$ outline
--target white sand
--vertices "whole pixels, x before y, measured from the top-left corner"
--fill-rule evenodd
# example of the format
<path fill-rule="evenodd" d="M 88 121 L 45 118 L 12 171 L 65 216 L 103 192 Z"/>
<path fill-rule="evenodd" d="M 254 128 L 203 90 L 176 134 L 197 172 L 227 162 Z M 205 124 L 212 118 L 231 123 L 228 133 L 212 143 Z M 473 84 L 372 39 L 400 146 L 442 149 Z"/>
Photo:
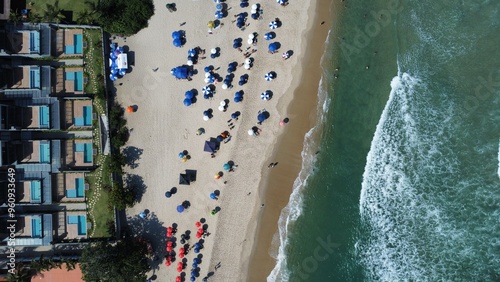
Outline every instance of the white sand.
<path fill-rule="evenodd" d="M 177 2 L 177 12 L 170 13 L 166 10 L 164 1 L 155 1 L 156 11 L 148 27 L 132 37 L 115 42 L 128 46 L 135 63 L 127 75 L 115 82 L 118 101 L 125 106 L 138 105 L 138 112 L 127 115 L 129 128 L 133 129 L 127 145 L 144 150 L 136 169 L 126 168 L 127 172 L 143 177 L 147 190 L 138 204 L 126 213 L 132 217 L 146 208 L 156 214 L 165 227 L 177 222 L 179 235 L 189 228 L 192 233 L 190 244 L 196 243 L 194 222 L 206 217 L 210 236 L 205 239 L 199 281 L 211 271 L 219 261 L 221 266 L 215 273 L 213 281 L 241 281 L 245 280 L 259 213 L 262 209 L 260 185 L 262 172 L 267 171 L 274 145 L 279 134 L 288 126 L 280 127 L 278 122 L 287 116 L 284 110 L 292 99 L 292 74 L 298 69 L 304 46 L 301 41 L 308 22 L 308 1 L 291 0 L 290 6 L 282 7 L 273 0 L 260 2 L 264 11 L 263 20 L 257 21 L 247 17 L 248 26 L 245 31 L 240 31 L 233 22 L 235 13 L 246 12 L 250 14 L 251 8 L 239 8 L 239 1 L 226 1 L 231 8 L 228 16 L 221 20 L 224 25 L 209 35 L 207 31 L 207 22 L 214 19 L 215 5 L 213 1 L 192 1 Z M 239 67 L 235 73 L 233 89 L 223 90 L 219 83 L 213 100 L 204 100 L 200 89 L 205 85 L 203 68 L 209 64 L 221 68 L 217 72 L 223 79 L 227 74 L 227 65 L 235 60 L 239 64 L 244 61 L 243 54 L 232 48 L 233 39 L 239 37 L 243 39 L 243 51 L 249 46 L 246 41 L 251 32 L 259 33 L 256 49 L 254 67 L 249 71 Z M 206 50 L 206 58 L 193 67 L 198 71 L 191 81 L 177 80 L 169 73 L 172 68 L 187 63 L 187 50 L 198 46 Z M 222 143 L 215 159 L 203 150 L 204 141 L 229 129 L 227 122 L 234 111 L 240 111 L 241 115 L 234 129 L 230 131 L 232 138 L 227 144 Z M 176 262 L 167 268 L 163 263 L 154 272 L 158 281 L 174 281 L 177 274 L 176 267 Z M 257 137 L 247 135 L 247 131 L 256 125 L 258 111 L 264 108 L 269 112 L 271 117 L 261 125 L 262 133 Z M 188 186 L 179 185 L 179 173 L 183 173 L 185 169 L 197 170 L 197 181 Z M 187 42 L 183 48 L 173 47 L 171 33 L 178 29 L 186 30 Z M 277 16 L 284 24 L 274 31 L 277 35 L 276 40 L 264 41 L 264 34 L 272 30 L 267 26 Z M 197 102 L 188 108 L 183 105 L 184 92 L 193 88 L 198 90 Z M 214 174 L 222 170 L 223 164 L 231 160 L 238 166 L 234 172 L 225 172 L 220 180 L 214 180 Z M 282 43 L 279 52 L 273 55 L 267 53 L 268 44 L 275 41 Z M 177 213 L 176 206 L 185 200 L 190 201 L 191 207 L 182 214 Z M 192 260 L 196 255 L 190 252 L 187 256 L 186 281 L 189 280 Z M 243 103 L 233 103 L 234 93 L 239 90 L 245 91 Z M 259 94 L 270 89 L 274 95 L 270 101 L 262 101 Z M 191 157 L 188 162 L 182 163 L 177 154 L 186 149 Z M 221 47 L 221 57 L 210 59 L 210 48 Z M 266 82 L 263 75 L 270 71 L 276 71 L 277 77 L 274 81 Z M 203 121 L 203 111 L 212 108 L 214 117 L 207 122 Z M 248 83 L 242 87 L 238 86 L 239 77 L 245 73 L 250 76 Z M 218 111 L 219 102 L 226 99 L 230 101 L 226 112 Z M 168 200 L 163 194 L 172 187 L 177 187 L 179 191 Z M 293 49 L 294 55 L 285 62 L 281 57 L 281 53 Z M 221 190 L 219 201 L 212 200 L 208 195 L 215 190 Z M 222 209 L 216 216 L 210 216 L 210 210 L 218 206 Z M 197 137 L 196 130 L 201 127 L 207 129 L 205 134 Z M 185 26 L 179 27 L 181 22 L 186 22 Z M 151 70 L 160 67 L 156 73 Z"/>

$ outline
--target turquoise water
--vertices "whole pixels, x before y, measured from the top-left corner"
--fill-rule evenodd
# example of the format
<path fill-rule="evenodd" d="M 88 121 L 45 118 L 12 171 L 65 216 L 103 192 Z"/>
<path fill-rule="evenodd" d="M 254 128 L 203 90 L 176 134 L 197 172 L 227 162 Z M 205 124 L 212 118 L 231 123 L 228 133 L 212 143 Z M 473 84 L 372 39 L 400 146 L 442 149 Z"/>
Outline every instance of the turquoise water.
<path fill-rule="evenodd" d="M 76 54 L 82 54 L 83 46 L 83 35 L 81 34 L 78 34 L 74 35 L 75 53 Z"/>
<path fill-rule="evenodd" d="M 85 144 L 84 155 L 84 162 L 87 163 L 92 163 L 93 159 L 93 152 L 92 145 L 91 143 L 87 143 Z"/>
<path fill-rule="evenodd" d="M 46 143 L 42 143 L 41 145 L 40 143 L 40 163 L 50 163 L 50 144 Z"/>
<path fill-rule="evenodd" d="M 68 217 L 68 224 L 77 224 L 78 234 L 79 235 L 86 235 L 87 230 L 86 225 L 86 216 L 75 216 L 71 215 L 69 216 Z"/>
<path fill-rule="evenodd" d="M 83 197 L 84 195 L 84 179 L 82 178 L 77 178 L 76 180 L 75 178 L 75 183 L 76 197 Z"/>
<path fill-rule="evenodd" d="M 41 219 L 39 218 L 32 218 L 31 221 L 31 230 L 32 236 L 30 236 L 34 238 L 37 237 L 41 237 L 42 231 L 42 226 Z"/>
<path fill-rule="evenodd" d="M 40 106 L 39 109 L 39 123 L 40 127 L 47 127 L 49 126 L 50 116 L 50 111 L 48 106 Z"/>
<path fill-rule="evenodd" d="M 500 58 L 498 54 L 500 22 L 500 2 L 484 0 L 463 2 L 419 1 L 349 3 L 343 14 L 341 29 L 330 35 L 323 61 L 324 74 L 320 87 L 319 123 L 305 139 L 303 170 L 295 183 L 294 192 L 280 219 L 280 246 L 276 266 L 267 281 L 500 281 L 500 239 L 499 234 L 500 198 Z M 314 131 L 320 135 L 319 139 L 312 140 Z M 334 79 L 337 66 L 339 78 Z"/>
<path fill-rule="evenodd" d="M 31 185 L 30 189 L 31 199 L 32 202 L 40 202 L 41 200 L 41 185 L 40 181 L 31 181 Z"/>

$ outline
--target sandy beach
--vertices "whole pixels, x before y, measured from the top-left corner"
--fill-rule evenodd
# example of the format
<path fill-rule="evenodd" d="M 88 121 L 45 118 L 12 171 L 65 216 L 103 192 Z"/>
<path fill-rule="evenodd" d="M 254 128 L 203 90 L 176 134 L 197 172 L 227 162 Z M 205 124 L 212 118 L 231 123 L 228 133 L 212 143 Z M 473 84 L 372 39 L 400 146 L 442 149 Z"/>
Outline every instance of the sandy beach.
<path fill-rule="evenodd" d="M 180 247 L 180 235 L 189 229 L 192 237 L 187 243 L 191 245 L 197 242 L 195 222 L 203 218 L 210 235 L 203 239 L 203 248 L 198 255 L 191 251 L 186 256 L 185 279 L 189 280 L 193 258 L 200 257 L 198 281 L 210 274 L 215 281 L 262 281 L 275 264 L 270 257 L 264 258 L 270 246 L 269 234 L 276 232 L 277 216 L 287 201 L 292 184 L 300 168 L 300 151 L 304 135 L 314 123 L 318 81 L 311 78 L 319 73 L 318 69 L 310 73 L 311 80 L 303 87 L 299 82 L 304 80 L 306 72 L 301 71 L 306 62 L 319 65 L 319 55 L 305 58 L 306 50 L 313 53 L 306 44 L 308 39 L 325 42 L 328 23 L 313 39 L 305 34 L 314 26 L 321 27 L 319 17 L 314 17 L 317 10 L 316 1 L 307 4 L 292 1 L 285 8 L 272 1 L 261 2 L 262 20 L 254 20 L 248 16 L 246 22 L 250 24 L 242 31 L 232 22 L 237 14 L 244 12 L 250 14 L 251 7 L 240 8 L 237 1 L 225 1 L 227 16 L 219 21 L 223 24 L 209 34 L 206 22 L 214 19 L 215 5 L 213 1 L 185 1 L 176 3 L 177 12 L 169 13 L 164 2 L 155 1 L 156 11 L 147 28 L 132 37 L 113 41 L 129 50 L 130 73 L 115 82 L 118 101 L 124 106 L 135 105 L 138 111 L 126 115 L 131 133 L 127 148 L 137 154 L 136 166 L 126 168 L 127 173 L 142 181 L 146 188 L 139 203 L 127 211 L 127 215 L 137 220 L 137 214 L 146 209 L 150 210 L 150 220 L 157 220 L 158 225 L 146 225 L 152 230 L 141 230 L 143 236 L 151 240 L 156 252 L 163 261 L 153 262 L 155 269 L 151 274 L 156 281 L 175 281 L 177 263 L 182 260 L 178 257 L 170 267 L 164 266 L 165 244 L 165 227 L 177 224 L 177 245 L 174 249 L 177 254 Z M 227 74 L 228 63 L 243 64 L 247 47 L 258 50 L 251 55 L 253 66 L 249 71 L 239 66 L 234 73 L 233 87 L 225 90 L 218 83 L 212 99 L 204 99 L 201 90 L 205 84 L 204 66 L 213 65 L 217 74 L 224 78 Z M 187 63 L 188 50 L 196 47 L 206 50 L 205 57 L 192 67 L 197 71 L 191 81 L 174 79 L 169 70 Z M 224 140 L 214 158 L 203 150 L 205 141 L 218 135 L 227 130 L 231 137 Z M 186 42 L 182 48 L 173 47 L 171 33 L 179 30 L 185 31 Z M 263 257 L 260 267 L 252 265 L 260 275 L 258 279 L 250 278 L 248 274 L 252 252 L 254 258 Z M 179 185 L 179 175 L 187 170 L 196 171 L 196 180 L 187 185 Z M 268 182 L 267 178 L 282 182 L 284 187 L 289 183 L 288 191 L 269 197 L 276 183 Z M 183 106 L 184 93 L 195 88 L 199 93 L 190 107 Z M 265 108 L 270 117 L 258 126 L 257 114 Z M 279 42 L 281 46 L 276 54 L 268 54 L 269 42 Z M 285 141 L 281 138 L 285 132 L 289 146 L 286 155 L 277 153 Z M 243 102 L 233 103 L 234 92 L 244 90 Z M 248 34 L 258 33 L 256 46 L 247 44 Z M 190 207 L 179 214 L 175 208 L 184 201 L 189 201 Z M 242 38 L 242 52 L 233 48 L 233 38 Z M 282 25 L 272 31 L 267 25 L 277 17 Z M 260 96 L 263 91 L 273 91 L 270 101 L 263 101 Z M 266 81 L 263 75 L 271 71 L 278 74 L 273 81 Z M 183 163 L 178 155 L 185 149 L 191 158 Z M 239 77 L 248 73 L 248 84 L 238 86 Z M 275 31 L 276 39 L 264 41 L 264 33 Z M 259 136 L 250 136 L 247 132 L 256 125 L 260 130 Z M 214 59 L 210 58 L 211 48 L 220 48 L 220 55 Z M 213 117 L 207 121 L 203 121 L 203 112 L 212 109 Z M 224 112 L 218 111 L 219 103 L 224 100 L 229 101 Z M 234 171 L 225 171 L 222 166 L 227 163 L 234 163 Z M 263 212 L 273 215 L 265 220 L 266 229 L 261 225 Z M 174 187 L 178 191 L 168 199 L 164 193 Z M 291 57 L 285 61 L 280 54 L 290 50 Z M 210 194 L 217 190 L 220 194 L 217 200 L 210 198 Z M 233 112 L 241 112 L 238 120 L 230 119 Z M 255 248 L 256 239 L 269 241 Z M 314 52 L 323 53 L 322 45 L 318 43 Z M 205 128 L 205 134 L 196 135 L 198 128 Z M 214 216 L 209 212 L 217 207 L 221 210 Z M 224 175 L 219 179 L 213 178 L 218 171 Z M 290 120 L 285 126 L 279 124 L 286 118 Z M 276 166 L 269 169 L 268 164 L 276 162 Z M 268 202 L 279 197 L 280 201 Z M 261 232 L 257 235 L 259 224 Z"/>

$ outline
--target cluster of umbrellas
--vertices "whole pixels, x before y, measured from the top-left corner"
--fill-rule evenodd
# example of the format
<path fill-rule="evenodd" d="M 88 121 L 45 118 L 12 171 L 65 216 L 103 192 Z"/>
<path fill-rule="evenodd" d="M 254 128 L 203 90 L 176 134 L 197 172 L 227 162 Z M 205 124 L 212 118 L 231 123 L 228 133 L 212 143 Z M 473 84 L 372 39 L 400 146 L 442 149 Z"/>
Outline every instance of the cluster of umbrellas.
<path fill-rule="evenodd" d="M 182 204 L 177 206 L 177 210 L 180 214 L 181 213 L 186 209 L 190 206 L 189 205 L 187 201 L 184 201 Z"/>
<path fill-rule="evenodd" d="M 245 74 L 240 76 L 240 81 L 239 79 L 238 85 L 241 86 L 247 83 L 248 81 L 248 76 L 249 75 Z"/>
<path fill-rule="evenodd" d="M 228 66 L 227 72 L 230 73 L 234 72 L 235 70 L 236 72 L 237 64 L 238 66 L 237 62 L 231 62 L 233 63 L 229 63 Z"/>
<path fill-rule="evenodd" d="M 252 8 L 251 11 L 251 15 L 252 19 L 256 20 L 258 19 L 260 14 L 259 13 L 260 4 L 253 4 L 251 8 Z"/>
<path fill-rule="evenodd" d="M 242 101 L 243 99 L 244 92 L 241 90 L 239 91 L 238 91 L 235 93 L 234 102 L 237 103 Z"/>
<path fill-rule="evenodd" d="M 211 49 L 211 53 L 210 57 L 213 59 L 217 58 L 220 54 L 219 53 L 217 49 L 218 48 L 213 48 Z"/>
<path fill-rule="evenodd" d="M 109 45 L 111 50 L 110 53 L 109 63 L 110 71 L 110 76 L 109 76 L 111 81 L 115 81 L 119 78 L 118 77 L 117 75 L 122 76 L 124 76 L 128 67 L 127 64 L 127 56 L 124 52 L 124 51 L 123 47 L 118 47 L 115 42 Z"/>
<path fill-rule="evenodd" d="M 185 41 L 185 37 L 183 32 L 181 31 L 174 31 L 172 34 L 173 41 L 173 45 L 176 47 L 182 47 L 184 45 Z"/>
<path fill-rule="evenodd" d="M 224 16 L 224 7 L 222 3 L 217 3 L 216 6 L 215 18 L 218 19 L 222 19 Z"/>
<path fill-rule="evenodd" d="M 220 102 L 218 109 L 219 111 L 224 112 L 226 109 L 227 104 L 226 101 L 224 101 L 224 100 Z"/>
<path fill-rule="evenodd" d="M 236 26 L 241 29 L 245 24 L 246 20 L 246 15 L 248 14 L 244 13 L 240 13 L 239 15 L 238 13 L 238 16 L 236 20 Z"/>
<path fill-rule="evenodd" d="M 190 49 L 188 50 L 187 65 L 190 66 L 191 66 L 197 62 L 198 56 L 198 51 L 195 49 Z"/>
<path fill-rule="evenodd" d="M 253 65 L 253 58 L 247 58 L 245 59 L 244 68 L 247 70 L 251 69 L 251 68 Z"/>
<path fill-rule="evenodd" d="M 195 93 L 191 90 L 189 90 L 185 92 L 185 97 L 184 102 L 183 100 L 184 105 L 188 107 L 192 105 L 195 95 Z"/>
<path fill-rule="evenodd" d="M 212 116 L 211 112 L 209 111 L 211 110 L 207 110 L 203 112 L 203 117 L 204 121 L 208 121 Z"/>
<path fill-rule="evenodd" d="M 242 38 L 237 38 L 233 40 L 233 48 L 236 49 L 241 47 L 242 45 L 242 40 L 243 42 Z"/>
<path fill-rule="evenodd" d="M 232 83 L 233 76 L 231 75 L 226 75 L 225 79 L 223 81 L 222 89 L 224 89 L 224 90 L 232 87 L 231 83 Z"/>
<path fill-rule="evenodd" d="M 240 0 L 240 8 L 243 8 L 248 7 L 249 3 L 248 5 L 248 0 Z"/>
<path fill-rule="evenodd" d="M 215 83 L 216 79 L 214 75 L 210 72 L 206 72 L 205 75 L 205 80 L 204 78 L 205 83 L 210 84 Z"/>
<path fill-rule="evenodd" d="M 175 77 L 179 79 L 188 79 L 193 74 L 191 70 L 187 67 L 183 66 L 179 66 L 172 69 L 171 70 L 171 74 Z"/>

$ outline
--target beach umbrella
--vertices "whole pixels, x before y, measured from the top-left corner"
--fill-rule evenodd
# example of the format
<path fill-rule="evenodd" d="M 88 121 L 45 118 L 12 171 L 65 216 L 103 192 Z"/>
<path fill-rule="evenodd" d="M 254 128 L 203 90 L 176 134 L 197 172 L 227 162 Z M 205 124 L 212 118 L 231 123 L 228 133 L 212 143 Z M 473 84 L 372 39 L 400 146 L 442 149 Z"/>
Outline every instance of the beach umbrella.
<path fill-rule="evenodd" d="M 231 169 L 231 166 L 227 163 L 223 165 L 223 169 L 227 171 Z"/>
<path fill-rule="evenodd" d="M 236 103 L 238 103 L 242 101 L 242 97 L 234 97 L 233 101 Z"/>
<path fill-rule="evenodd" d="M 226 102 L 224 100 L 220 102 L 220 106 L 226 106 Z"/>
<path fill-rule="evenodd" d="M 275 21 L 273 21 L 269 23 L 269 27 L 272 29 L 276 29 L 278 27 L 278 23 Z"/>
<path fill-rule="evenodd" d="M 212 91 L 211 90 L 209 86 L 204 86 L 202 89 L 202 93 L 205 94 L 211 94 Z"/>
<path fill-rule="evenodd" d="M 216 5 L 216 10 L 218 11 L 222 11 L 223 8 L 222 3 L 221 5 L 220 3 Z"/>
<path fill-rule="evenodd" d="M 210 29 L 215 27 L 215 22 L 214 21 L 210 21 L 207 23 L 207 27 L 210 28 Z"/>
<path fill-rule="evenodd" d="M 242 46 L 238 43 L 234 43 L 233 46 L 234 49 L 236 49 Z"/>
<path fill-rule="evenodd" d="M 171 265 L 171 261 L 166 261 L 165 265 L 168 266 L 170 266 Z"/>
<path fill-rule="evenodd" d="M 188 60 L 187 63 L 188 66 L 192 66 L 193 65 L 193 61 L 192 60 Z"/>
<path fill-rule="evenodd" d="M 218 109 L 220 111 L 224 111 L 225 109 L 225 107 L 223 106 L 219 106 Z"/>
<path fill-rule="evenodd" d="M 167 252 L 171 252 L 172 250 L 172 246 L 167 246 L 166 250 Z"/>
<path fill-rule="evenodd" d="M 262 93 L 261 94 L 261 99 L 266 101 L 270 99 L 270 96 L 268 92 L 267 91 Z"/>
<path fill-rule="evenodd" d="M 203 115 L 209 117 L 209 111 L 207 110 L 203 112 Z"/>
<path fill-rule="evenodd" d="M 129 113 L 133 113 L 134 111 L 133 107 L 132 106 L 128 106 L 127 108 L 127 112 Z"/>
<path fill-rule="evenodd" d="M 109 76 L 111 81 L 116 81 L 117 80 L 117 76 L 112 74 L 110 74 L 110 76 Z"/>
<path fill-rule="evenodd" d="M 235 97 L 239 97 L 239 98 L 243 97 L 243 92 L 242 91 L 238 91 L 235 93 Z"/>
<path fill-rule="evenodd" d="M 216 48 L 212 48 L 211 50 L 211 54 L 216 54 L 217 53 L 217 49 Z"/>
<path fill-rule="evenodd" d="M 198 239 L 202 237 L 201 234 L 197 233 L 196 236 Z M 199 249 L 194 249 L 194 252 L 197 253 L 199 252 Z"/>
<path fill-rule="evenodd" d="M 119 71 L 115 68 L 113 68 L 112 70 L 111 68 L 111 73 L 112 75 L 116 75 L 118 72 Z"/>
<path fill-rule="evenodd" d="M 205 78 L 207 78 L 212 75 L 211 74 L 209 71 L 206 71 L 205 76 Z M 206 69 L 206 68 L 205 67 L 205 69 Z"/>
<path fill-rule="evenodd" d="M 204 99 L 209 99 L 210 97 L 210 95 L 208 94 L 204 94 L 203 98 L 204 96 Z"/>
<path fill-rule="evenodd" d="M 196 281 L 196 278 L 192 276 L 191 278 L 190 276 L 190 281 L 192 282 Z"/>
<path fill-rule="evenodd" d="M 173 45 L 176 47 L 180 47 L 182 46 L 182 42 L 181 39 L 178 38 L 173 40 Z"/>
<path fill-rule="evenodd" d="M 194 93 L 190 90 L 185 92 L 185 97 L 191 99 L 194 97 Z"/>
<path fill-rule="evenodd" d="M 210 67 L 208 66 L 207 65 L 204 69 L 205 72 L 208 73 L 211 71 Z"/>
<path fill-rule="evenodd" d="M 251 63 L 251 59 L 250 58 L 246 58 L 245 60 L 245 64 L 250 64 Z"/>
<path fill-rule="evenodd" d="M 243 86 L 245 83 L 245 81 L 244 80 L 240 80 L 238 83 L 239 86 Z"/>
<path fill-rule="evenodd" d="M 255 37 L 256 36 L 252 33 L 248 35 L 249 40 L 250 39 L 254 39 Z"/>
<path fill-rule="evenodd" d="M 167 246 L 171 246 L 172 248 L 173 244 L 171 241 L 168 241 L 167 244 Z"/>
<path fill-rule="evenodd" d="M 288 1 L 286 0 L 277 0 L 277 3 L 281 5 L 286 3 Z"/>
<path fill-rule="evenodd" d="M 238 21 L 237 20 L 236 25 L 238 28 L 242 28 L 244 26 L 244 22 L 242 21 Z"/>
<path fill-rule="evenodd" d="M 180 152 L 179 154 L 179 158 L 183 158 L 185 156 L 183 152 Z"/>
<path fill-rule="evenodd" d="M 167 191 L 166 193 L 165 191 L 165 196 L 166 198 L 170 198 L 171 196 L 171 192 Z"/>
<path fill-rule="evenodd" d="M 211 193 L 210 196 L 211 199 L 215 199 L 216 201 L 217 197 L 214 193 Z"/>
<path fill-rule="evenodd" d="M 224 16 L 222 11 L 216 11 L 215 14 L 216 19 L 222 19 L 223 17 Z"/>
<path fill-rule="evenodd" d="M 247 133 L 249 133 L 247 134 L 252 136 L 255 135 L 254 130 L 253 129 L 249 129 Z"/>
<path fill-rule="evenodd" d="M 270 73 L 266 73 L 264 76 L 264 77 L 266 81 L 270 81 L 273 80 L 273 75 Z"/>
<path fill-rule="evenodd" d="M 242 39 L 240 38 L 236 38 L 233 40 L 233 44 L 236 43 L 240 43 Z"/>
<path fill-rule="evenodd" d="M 244 67 L 247 71 L 248 70 L 251 68 L 251 65 L 249 64 L 245 64 Z"/>
<path fill-rule="evenodd" d="M 221 177 L 222 176 L 218 173 L 214 175 L 215 180 L 216 179 L 220 179 Z"/>
<path fill-rule="evenodd" d="M 274 52 L 278 49 L 278 45 L 274 42 L 275 43 L 270 43 L 268 47 L 269 51 Z"/>
<path fill-rule="evenodd" d="M 192 105 L 192 100 L 189 98 L 185 98 L 183 102 L 185 106 L 190 107 L 188 106 Z"/>
<path fill-rule="evenodd" d="M 177 31 L 174 31 L 172 34 L 172 39 L 180 39 L 182 36 L 181 32 Z"/>
<path fill-rule="evenodd" d="M 264 39 L 266 40 L 270 40 L 274 38 L 273 34 L 271 33 L 267 33 L 264 35 Z"/>
<path fill-rule="evenodd" d="M 252 19 L 256 20 L 257 18 L 258 20 L 258 16 L 259 17 L 257 13 L 252 13 L 251 15 Z"/>
<path fill-rule="evenodd" d="M 180 213 L 182 213 L 184 211 L 184 207 L 182 205 L 178 205 L 177 207 L 177 211 Z"/>
<path fill-rule="evenodd" d="M 192 49 L 189 49 L 188 51 L 188 55 L 189 57 L 193 57 L 197 54 L 196 50 Z"/>
<path fill-rule="evenodd" d="M 208 121 L 209 119 L 209 117 L 208 116 L 204 116 L 203 119 L 204 121 Z"/>
<path fill-rule="evenodd" d="M 257 118 L 259 122 L 261 122 L 265 121 L 266 118 L 264 114 L 262 113 L 260 113 Z"/>
<path fill-rule="evenodd" d="M 253 39 L 250 39 L 250 37 L 247 41 L 248 44 L 253 44 Z"/>
<path fill-rule="evenodd" d="M 285 126 L 286 124 L 287 123 L 283 120 L 282 121 L 281 120 L 279 124 L 281 125 L 279 126 Z"/>
<path fill-rule="evenodd" d="M 252 6 L 252 10 L 257 10 L 258 9 L 258 5 L 257 4 L 253 4 Z"/>
<path fill-rule="evenodd" d="M 238 116 L 236 112 L 234 113 L 232 113 L 231 116 L 232 119 L 236 119 Z"/>
<path fill-rule="evenodd" d="M 195 225 L 196 227 L 200 227 L 202 225 L 201 222 L 196 222 Z"/>
<path fill-rule="evenodd" d="M 225 82 L 222 86 L 222 89 L 226 90 L 227 88 L 228 90 L 228 86 Z"/>
<path fill-rule="evenodd" d="M 176 278 L 176 282 L 181 282 L 182 280 L 181 276 L 177 276 Z"/>
<path fill-rule="evenodd" d="M 184 248 L 180 248 L 179 251 L 179 253 L 185 253 L 185 249 Z"/>

